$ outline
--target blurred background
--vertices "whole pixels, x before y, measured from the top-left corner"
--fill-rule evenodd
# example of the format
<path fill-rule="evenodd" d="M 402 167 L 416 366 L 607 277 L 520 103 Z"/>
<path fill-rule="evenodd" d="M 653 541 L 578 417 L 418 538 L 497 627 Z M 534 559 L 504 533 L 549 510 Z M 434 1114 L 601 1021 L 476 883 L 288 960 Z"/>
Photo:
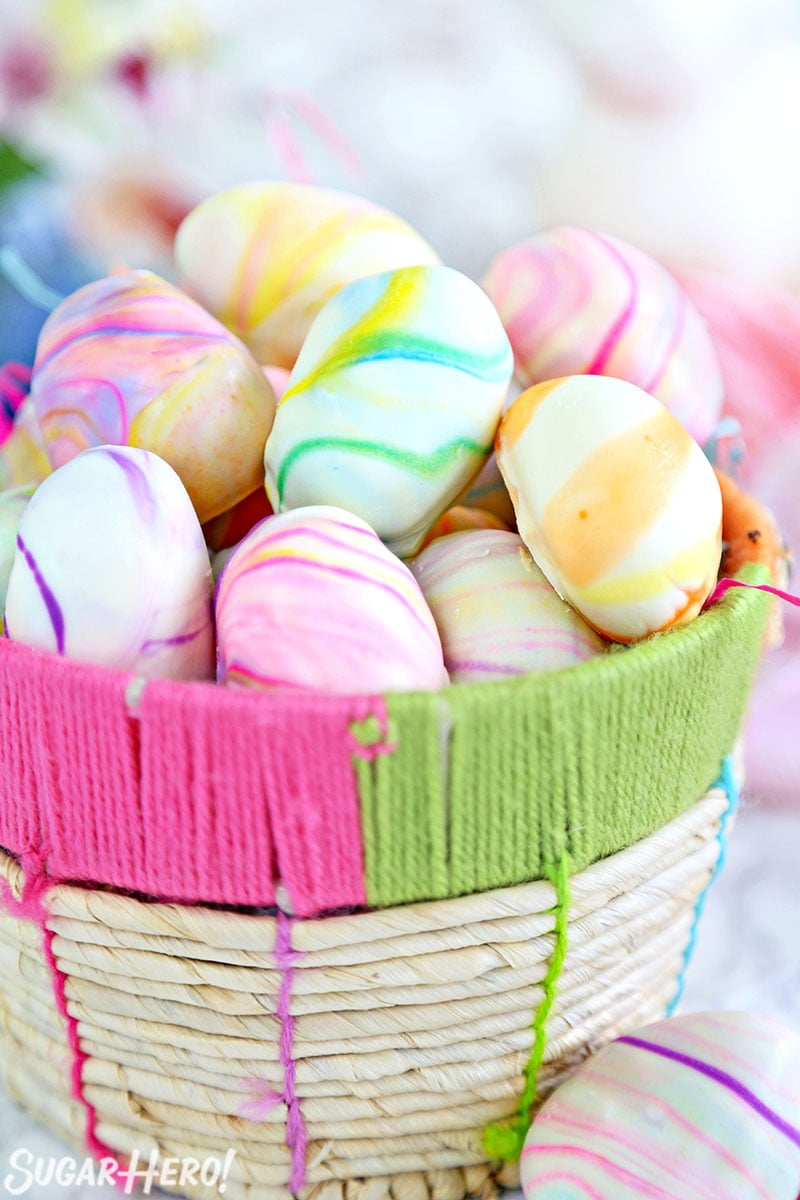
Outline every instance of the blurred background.
<path fill-rule="evenodd" d="M 117 264 L 148 266 L 170 276 L 172 236 L 182 217 L 200 198 L 228 184 L 261 177 L 312 181 L 363 193 L 403 215 L 435 245 L 445 261 L 479 278 L 496 251 L 552 224 L 581 224 L 626 238 L 659 257 L 678 273 L 709 322 L 721 356 L 727 389 L 726 410 L 741 426 L 745 452 L 736 459 L 741 480 L 773 508 L 789 542 L 800 548 L 800 140 L 800 6 L 786 0 L 492 0 L 408 0 L 395 5 L 362 0 L 0 0 L 0 363 L 31 364 L 39 326 L 59 296 Z M 763 667 L 752 709 L 748 755 L 751 794 L 768 803 L 800 806 L 800 618 L 787 609 L 785 645 Z M 9 406 L 24 383 L 24 370 L 0 374 Z"/>

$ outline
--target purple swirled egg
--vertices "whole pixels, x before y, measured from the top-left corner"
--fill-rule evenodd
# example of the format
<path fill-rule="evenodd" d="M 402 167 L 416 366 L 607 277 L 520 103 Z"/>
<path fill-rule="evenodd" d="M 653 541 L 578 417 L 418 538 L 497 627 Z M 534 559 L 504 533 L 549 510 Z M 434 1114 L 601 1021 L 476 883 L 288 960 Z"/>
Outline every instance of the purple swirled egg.
<path fill-rule="evenodd" d="M 655 1023 L 608 1044 L 553 1093 L 536 1116 L 521 1154 L 521 1181 L 526 1200 L 710 1200 L 796 1200 L 800 1187 L 800 1032 L 770 1017 L 748 1012 L 718 1012 L 683 1016 Z"/>
<path fill-rule="evenodd" d="M 263 452 L 275 412 L 275 398 L 268 379 L 242 343 L 190 297 L 148 271 L 128 271 L 96 281 L 68 297 L 50 314 L 40 334 L 30 393 L 47 455 L 53 468 L 63 465 L 83 449 L 104 444 L 130 445 L 153 451 L 170 463 L 181 478 L 203 523 L 232 507 L 264 484 Z"/>
<path fill-rule="evenodd" d="M 500 252 L 492 262 L 482 283 L 501 316 L 514 351 L 517 376 L 523 387 L 574 374 L 605 375 L 628 381 L 648 392 L 666 406 L 702 445 L 710 436 L 722 411 L 723 384 L 720 366 L 707 326 L 682 286 L 658 261 L 627 243 L 588 229 L 566 227 L 549 230 Z"/>
<path fill-rule="evenodd" d="M 6 594 L 5 623 L 8 638 L 70 658 L 129 671 L 148 678 L 213 679 L 215 654 L 212 612 L 212 582 L 209 558 L 201 528 L 189 497 L 176 472 L 155 454 L 137 448 L 108 446 L 86 450 L 45 479 L 30 499 L 18 527 L 16 549 Z"/>

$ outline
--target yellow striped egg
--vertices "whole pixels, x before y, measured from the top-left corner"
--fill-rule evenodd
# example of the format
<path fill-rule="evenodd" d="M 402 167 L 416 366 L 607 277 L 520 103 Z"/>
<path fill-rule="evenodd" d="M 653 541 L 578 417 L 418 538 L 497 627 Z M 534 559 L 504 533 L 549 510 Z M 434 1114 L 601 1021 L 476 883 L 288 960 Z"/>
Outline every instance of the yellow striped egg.
<path fill-rule="evenodd" d="M 176 236 L 175 254 L 183 286 L 247 344 L 260 363 L 292 368 L 316 312 L 345 284 L 368 275 L 403 266 L 440 262 L 436 253 L 405 221 L 387 210 L 361 198 L 326 188 L 287 182 L 255 182 L 227 189 L 205 200 L 186 217 Z"/>
<path fill-rule="evenodd" d="M 550 582 L 601 634 L 624 643 L 686 622 L 696 616 L 715 584 L 721 556 L 721 493 L 713 470 L 697 444 L 673 415 L 653 397 L 630 383 L 607 377 L 582 375 L 542 383 L 520 394 L 503 419 L 497 437 L 497 459 L 514 503 L 520 534 Z"/>

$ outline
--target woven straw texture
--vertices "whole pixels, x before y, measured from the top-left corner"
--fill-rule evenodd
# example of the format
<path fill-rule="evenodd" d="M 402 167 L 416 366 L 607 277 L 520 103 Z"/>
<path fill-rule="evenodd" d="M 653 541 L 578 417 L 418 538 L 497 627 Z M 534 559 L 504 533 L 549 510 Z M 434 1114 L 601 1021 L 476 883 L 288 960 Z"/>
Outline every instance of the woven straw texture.
<path fill-rule="evenodd" d="M 473 896 L 307 921 L 148 902 L 111 892 L 58 884 L 26 902 L 22 870 L 9 855 L 0 855 L 7 914 L 0 918 L 0 1027 L 7 1088 L 20 1103 L 69 1141 L 103 1152 L 201 1156 L 236 1149 L 225 1193 L 230 1200 L 285 1200 L 300 1149 L 306 1179 L 291 1189 L 316 1200 L 458 1200 L 465 1195 L 491 1194 L 495 1181 L 514 1182 L 513 1169 L 488 1166 L 481 1136 L 487 1124 L 515 1112 L 554 946 L 559 899 L 552 883 L 541 881 Z M 569 885 L 566 957 L 546 1024 L 545 1054 L 537 1085 L 540 1099 L 589 1052 L 621 1032 L 662 1017 L 675 996 L 702 896 L 722 850 L 721 830 L 732 802 L 721 788 L 717 788 L 655 834 L 573 876 Z M 198 1184 L 188 1195 L 206 1198 L 219 1194 Z"/>

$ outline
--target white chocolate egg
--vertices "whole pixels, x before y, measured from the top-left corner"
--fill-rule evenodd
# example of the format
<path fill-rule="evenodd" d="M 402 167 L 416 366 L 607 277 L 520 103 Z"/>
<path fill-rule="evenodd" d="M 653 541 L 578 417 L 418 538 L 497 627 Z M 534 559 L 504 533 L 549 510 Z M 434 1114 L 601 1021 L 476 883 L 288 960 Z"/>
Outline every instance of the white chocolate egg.
<path fill-rule="evenodd" d="M 348 285 L 324 306 L 310 330 L 277 411 L 265 452 L 266 490 L 275 512 L 313 504 L 333 504 L 363 517 L 395 552 L 404 557 L 415 553 L 432 524 L 478 472 L 490 452 L 513 367 L 511 348 L 496 312 L 480 287 L 458 272 L 441 266 L 420 266 L 375 275 Z"/>
<path fill-rule="evenodd" d="M 610 377 L 579 375 L 540 384 L 522 393 L 505 414 L 497 436 L 497 459 L 514 503 L 519 532 L 548 580 L 597 630 L 614 641 L 629 642 L 685 622 L 697 615 L 716 582 L 721 554 L 721 492 L 712 467 L 686 430 L 662 404 L 634 385 Z"/>
<path fill-rule="evenodd" d="M 514 349 L 519 380 L 526 386 L 567 375 L 581 373 L 611 376 L 629 381 L 651 393 L 673 412 L 699 442 L 705 443 L 721 414 L 723 395 L 721 370 L 707 326 L 679 282 L 657 261 L 631 245 L 591 230 L 567 227 L 550 230 L 501 252 L 491 264 L 483 283 L 501 315 Z"/>
<path fill-rule="evenodd" d="M 175 254 L 182 282 L 186 289 L 248 345 L 259 362 L 291 369 L 316 312 L 343 286 L 362 277 L 398 267 L 440 262 L 434 250 L 400 217 L 362 198 L 316 186 L 285 182 L 256 182 L 233 187 L 206 199 L 185 218 L 176 237 Z"/>
<path fill-rule="evenodd" d="M 582 663 L 607 650 L 607 645 L 555 591 L 534 562 L 517 533 L 492 529 L 455 532 L 432 543 L 409 565 L 434 616 L 442 641 L 447 669 L 452 682 L 486 682 L 542 670 L 549 670 Z"/>
<path fill-rule="evenodd" d="M 188 494 L 175 471 L 155 454 L 136 448 L 106 446 L 84 451 L 41 482 L 21 519 L 6 600 L 6 635 L 12 639 L 71 658 L 130 671 L 147 678 L 210 679 L 214 672 L 211 569 L 202 531 Z"/>
<path fill-rule="evenodd" d="M 218 681 L 229 685 L 261 688 L 294 687 L 344 694 L 441 688 L 448 683 L 438 631 L 419 587 L 408 567 L 387 549 L 366 522 L 334 506 L 312 506 L 265 519 L 231 552 L 219 577 L 216 594 L 216 618 L 219 643 Z"/>
<path fill-rule="evenodd" d="M 755 1013 L 721 1012 L 688 1015 L 651 1024 L 604 1047 L 551 1095 L 537 1115 L 527 1137 L 521 1160 L 521 1181 L 526 1200 L 716 1200 L 796 1200 L 800 1184 L 800 1033 L 781 1022 Z"/>
<path fill-rule="evenodd" d="M 269 380 L 246 348 L 198 304 L 166 281 L 146 271 L 127 271 L 90 283 L 61 302 L 46 320 L 39 338 L 31 395 L 50 465 L 58 467 L 87 447 L 108 444 L 130 445 L 149 450 L 170 462 L 185 484 L 202 523 L 234 506 L 263 484 L 263 452 L 276 407 Z"/>

